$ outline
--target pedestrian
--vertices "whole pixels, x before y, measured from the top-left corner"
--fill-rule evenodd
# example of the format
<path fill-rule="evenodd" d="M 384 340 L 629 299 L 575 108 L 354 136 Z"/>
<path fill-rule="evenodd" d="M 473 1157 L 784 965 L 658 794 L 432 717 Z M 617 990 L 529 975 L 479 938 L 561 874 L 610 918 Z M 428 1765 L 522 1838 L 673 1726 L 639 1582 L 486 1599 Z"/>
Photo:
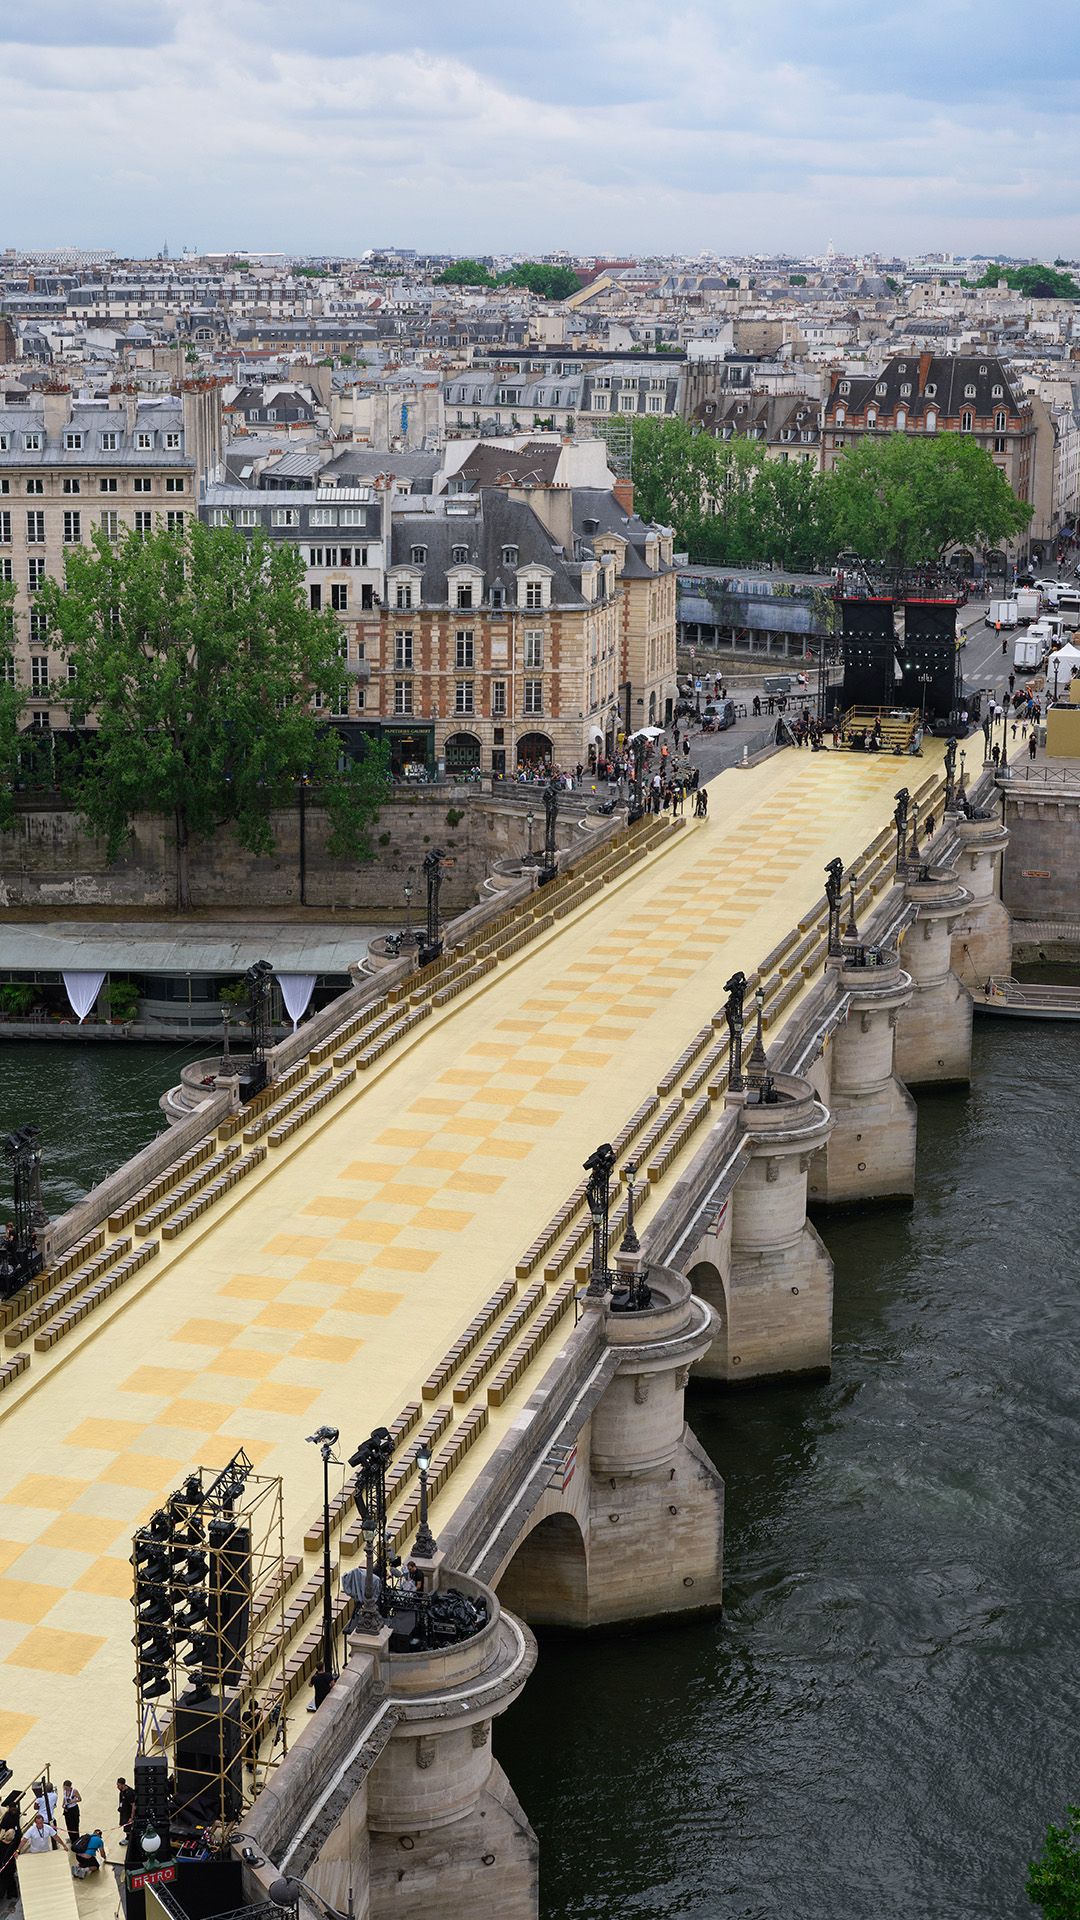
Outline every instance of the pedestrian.
<path fill-rule="evenodd" d="M 73 1872 L 76 1878 L 84 1878 L 93 1872 L 99 1871 L 107 1862 L 102 1830 L 98 1828 L 93 1830 L 89 1835 L 83 1834 L 73 1841 L 74 1857 Z"/>
<path fill-rule="evenodd" d="M 1035 760 L 1037 747 L 1037 734 L 1033 726 L 1029 741 L 1029 757 L 1031 761 Z"/>
<path fill-rule="evenodd" d="M 7 1797 L 0 1808 L 0 1901 L 17 1900 L 19 1896 L 17 1872 L 15 1861 L 19 1850 L 22 1834 L 19 1812 L 19 1793 L 15 1792 Z"/>
<path fill-rule="evenodd" d="M 991 758 L 995 770 L 998 768 L 1001 756 L 1001 749 L 995 741 L 991 751 Z"/>
<path fill-rule="evenodd" d="M 19 1847 L 19 1853 L 41 1853 L 51 1851 L 56 1845 L 68 1851 L 68 1843 L 61 1838 L 52 1824 L 46 1821 L 40 1811 L 35 1813 L 33 1820 Z"/>
<path fill-rule="evenodd" d="M 52 1823 L 55 1819 L 57 1800 L 56 1790 L 47 1777 L 33 1783 L 36 1809 L 47 1823 Z"/>
<path fill-rule="evenodd" d="M 64 1780 L 62 1784 L 62 1798 L 61 1802 L 63 1817 L 70 1838 L 74 1843 L 79 1833 L 81 1796 L 70 1780 Z"/>
<path fill-rule="evenodd" d="M 130 1826 L 133 1816 L 135 1803 L 135 1793 L 124 1777 L 119 1777 L 116 1782 L 118 1794 L 118 1817 L 121 1826 L 126 1832 Z"/>

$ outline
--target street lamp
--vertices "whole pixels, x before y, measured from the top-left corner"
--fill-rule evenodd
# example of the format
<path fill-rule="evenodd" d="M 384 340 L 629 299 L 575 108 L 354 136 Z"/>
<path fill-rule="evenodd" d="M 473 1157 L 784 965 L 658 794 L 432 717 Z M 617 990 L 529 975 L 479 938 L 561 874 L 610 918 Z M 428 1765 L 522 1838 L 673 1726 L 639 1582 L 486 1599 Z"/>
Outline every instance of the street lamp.
<path fill-rule="evenodd" d="M 528 835 L 527 857 L 531 859 L 533 851 L 533 834 L 535 819 L 534 812 L 530 809 L 527 813 L 526 820 Z"/>
<path fill-rule="evenodd" d="M 416 1456 L 420 1479 L 420 1502 L 419 1525 L 414 1548 L 415 1555 L 426 1560 L 432 1559 L 437 1551 L 437 1543 L 428 1523 L 428 1476 L 431 1463 L 430 1447 L 423 1443 L 419 1448 Z"/>
<path fill-rule="evenodd" d="M 584 1162 L 584 1168 L 590 1175 L 587 1191 L 587 1202 L 592 1220 L 593 1240 L 592 1271 L 586 1295 L 593 1299 L 603 1298 L 609 1284 L 608 1262 L 610 1189 L 610 1181 L 616 1157 L 610 1143 L 604 1143 Z"/>
<path fill-rule="evenodd" d="M 329 1904 L 322 1895 L 301 1879 L 283 1876 L 273 1880 L 268 1889 L 269 1900 L 277 1907 L 297 1911 L 302 1894 L 316 1905 L 325 1920 L 354 1920 L 353 1888 L 349 1886 L 347 1906 L 344 1914 Z"/>
<path fill-rule="evenodd" d="M 745 974 L 740 971 L 733 975 L 725 985 L 725 991 L 728 995 L 724 1010 L 729 1034 L 729 1092 L 743 1092 L 745 1086 L 742 1070 L 742 1038 L 744 1027 L 744 999 L 747 982 Z"/>
<path fill-rule="evenodd" d="M 308 1438 L 309 1443 L 319 1446 L 323 1467 L 323 1654 L 322 1669 L 313 1675 L 314 1707 L 320 1706 L 334 1684 L 335 1676 L 333 1614 L 331 1576 L 329 1466 L 334 1457 L 333 1449 L 339 1438 L 339 1430 L 324 1425 Z"/>
<path fill-rule="evenodd" d="M 413 891 L 411 876 L 404 880 L 405 924 L 405 940 L 408 945 L 412 945 L 413 939 L 411 920 L 411 903 Z M 410 876 L 413 870 L 410 868 Z"/>

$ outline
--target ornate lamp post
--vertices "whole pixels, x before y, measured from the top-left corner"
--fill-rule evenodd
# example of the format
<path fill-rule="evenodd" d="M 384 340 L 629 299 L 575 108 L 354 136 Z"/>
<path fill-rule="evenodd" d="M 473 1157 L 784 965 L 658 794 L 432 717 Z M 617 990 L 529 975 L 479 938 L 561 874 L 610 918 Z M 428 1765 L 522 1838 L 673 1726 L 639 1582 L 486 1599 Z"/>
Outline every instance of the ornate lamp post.
<path fill-rule="evenodd" d="M 439 899 L 444 855 L 441 849 L 433 849 L 424 856 L 422 864 L 427 887 L 426 941 L 420 950 L 419 958 L 422 965 L 427 964 L 439 957 L 442 951 L 442 943 L 439 933 Z"/>
<path fill-rule="evenodd" d="M 535 815 L 531 807 L 526 816 L 526 821 L 528 837 L 527 852 L 527 858 L 531 860 L 533 852 L 533 835 L 535 820 Z"/>
<path fill-rule="evenodd" d="M 838 955 L 841 950 L 841 905 L 843 889 L 843 865 L 840 857 L 835 857 L 825 868 L 826 879 L 825 888 L 828 907 L 828 955 Z"/>
<path fill-rule="evenodd" d="M 420 1481 L 420 1501 L 419 1524 L 414 1551 L 419 1558 L 431 1560 L 437 1552 L 437 1543 L 428 1523 L 428 1478 L 431 1462 L 430 1449 L 425 1445 L 418 1450 L 417 1459 Z"/>
<path fill-rule="evenodd" d="M 908 822 L 910 806 L 910 794 L 905 786 L 895 794 L 896 804 L 893 817 L 897 836 L 897 843 L 895 871 L 899 874 L 906 868 L 908 848 L 907 844 Z"/>
<path fill-rule="evenodd" d="M 548 883 L 556 877 L 557 870 L 556 857 L 556 825 L 558 813 L 560 790 L 558 782 L 553 776 L 544 789 L 545 833 L 543 864 L 540 875 L 541 884 Z"/>
<path fill-rule="evenodd" d="M 320 1706 L 334 1684 L 335 1674 L 333 1608 L 331 1576 L 329 1474 L 329 1466 L 334 1457 L 333 1450 L 339 1438 L 339 1430 L 323 1426 L 307 1439 L 319 1447 L 323 1465 L 323 1646 L 322 1669 L 313 1676 L 314 1707 Z"/>
<path fill-rule="evenodd" d="M 409 876 L 405 879 L 403 888 L 405 908 L 405 921 L 404 936 L 406 944 L 411 946 L 413 942 L 413 936 L 411 918 L 411 905 L 413 890 L 411 875 L 413 869 L 409 869 Z"/>
<path fill-rule="evenodd" d="M 956 787 L 957 740 L 954 735 L 947 741 L 944 758 L 945 791 L 944 795 L 943 812 L 947 814 L 955 811 L 957 794 Z"/>

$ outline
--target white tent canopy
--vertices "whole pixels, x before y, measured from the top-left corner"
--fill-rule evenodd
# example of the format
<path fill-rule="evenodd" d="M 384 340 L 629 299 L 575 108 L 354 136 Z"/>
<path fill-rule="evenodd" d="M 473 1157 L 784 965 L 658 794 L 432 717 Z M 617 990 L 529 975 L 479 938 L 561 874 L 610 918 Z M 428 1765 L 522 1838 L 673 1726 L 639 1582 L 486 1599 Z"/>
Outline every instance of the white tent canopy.
<path fill-rule="evenodd" d="M 1052 694 L 1056 682 L 1060 693 L 1066 693 L 1073 673 L 1080 668 L 1080 647 L 1070 643 L 1049 655 L 1046 668 L 1047 687 Z"/>

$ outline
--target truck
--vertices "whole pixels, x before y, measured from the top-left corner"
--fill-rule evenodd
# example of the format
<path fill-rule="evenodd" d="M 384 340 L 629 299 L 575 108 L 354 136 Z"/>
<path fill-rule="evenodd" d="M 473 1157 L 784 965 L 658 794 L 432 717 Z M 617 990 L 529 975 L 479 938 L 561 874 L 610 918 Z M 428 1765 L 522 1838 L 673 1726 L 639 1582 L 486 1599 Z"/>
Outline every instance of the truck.
<path fill-rule="evenodd" d="M 1018 608 L 1016 599 L 991 599 L 984 620 L 988 627 L 1012 628 L 1018 624 Z"/>
<path fill-rule="evenodd" d="M 1015 598 L 1018 624 L 1027 625 L 1038 620 L 1042 604 L 1042 597 L 1038 587 L 1018 588 Z"/>
<path fill-rule="evenodd" d="M 1017 669 L 1028 671 L 1038 668 L 1049 648 L 1052 636 L 1048 628 L 1041 623 L 1036 623 L 1028 629 L 1025 634 L 1018 634 L 1014 642 L 1013 651 L 1013 666 Z"/>

